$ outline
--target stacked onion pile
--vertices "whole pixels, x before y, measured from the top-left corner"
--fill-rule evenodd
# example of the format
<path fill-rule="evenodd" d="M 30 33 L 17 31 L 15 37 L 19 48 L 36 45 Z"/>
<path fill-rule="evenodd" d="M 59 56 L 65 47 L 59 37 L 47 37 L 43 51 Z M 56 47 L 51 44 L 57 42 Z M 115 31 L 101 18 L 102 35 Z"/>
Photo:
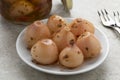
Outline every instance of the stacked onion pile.
<path fill-rule="evenodd" d="M 46 24 L 41 21 L 36 21 L 32 24 L 28 26 L 26 31 L 25 34 L 25 41 L 28 47 L 31 51 L 32 59 L 38 63 L 45 65 L 53 64 L 54 63 L 58 62 L 62 65 L 68 68 L 74 68 L 80 66 L 86 59 L 90 59 L 96 57 L 100 54 L 101 49 L 101 45 L 99 41 L 95 36 L 94 34 L 95 30 L 94 25 L 90 22 L 84 19 L 79 18 L 75 19 L 70 23 L 69 24 L 61 17 L 57 15 L 52 15 L 48 20 Z"/>

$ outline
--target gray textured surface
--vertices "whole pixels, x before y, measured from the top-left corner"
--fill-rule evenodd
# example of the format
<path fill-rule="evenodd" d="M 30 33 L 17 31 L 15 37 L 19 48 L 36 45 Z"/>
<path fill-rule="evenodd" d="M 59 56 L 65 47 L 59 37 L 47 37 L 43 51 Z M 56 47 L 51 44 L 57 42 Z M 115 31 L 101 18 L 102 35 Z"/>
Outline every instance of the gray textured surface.
<path fill-rule="evenodd" d="M 32 68 L 27 65 L 21 60 L 17 54 L 15 45 L 17 37 L 21 31 L 26 27 L 21 25 L 16 25 L 9 22 L 5 20 L 0 16 L 0 80 L 74 80 L 72 79 L 77 80 L 120 80 L 120 58 L 120 38 L 118 38 L 114 32 L 114 31 L 111 30 L 103 27 L 100 22 L 99 18 L 96 11 L 101 9 L 105 8 L 109 10 L 109 12 L 116 11 L 116 10 L 120 11 L 120 0 L 80 0 L 73 0 L 74 4 L 74 6 L 72 10 L 71 11 L 71 15 L 70 15 L 65 12 L 61 3 L 60 0 L 53 0 L 54 5 L 52 10 L 51 14 L 59 14 L 60 16 L 67 17 L 81 17 L 89 20 L 92 22 L 107 35 L 107 38 L 109 38 L 110 49 L 109 54 L 105 62 L 95 69 L 86 73 L 77 75 L 69 76 L 59 76 L 47 74 L 36 70 Z"/>

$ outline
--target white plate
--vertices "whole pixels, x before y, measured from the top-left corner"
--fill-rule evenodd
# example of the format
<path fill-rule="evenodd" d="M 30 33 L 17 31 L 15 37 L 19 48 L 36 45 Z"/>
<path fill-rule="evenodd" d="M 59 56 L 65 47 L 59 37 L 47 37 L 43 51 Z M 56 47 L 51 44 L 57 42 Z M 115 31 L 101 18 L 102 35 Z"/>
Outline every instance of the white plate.
<path fill-rule="evenodd" d="M 103 32 L 101 31 L 97 28 L 95 28 L 95 35 L 99 40 L 101 43 L 102 47 L 101 54 L 97 57 L 88 61 L 84 62 L 83 65 L 77 68 L 73 69 L 67 69 L 57 65 L 51 65 L 47 66 L 39 65 L 36 64 L 31 61 L 32 59 L 30 53 L 31 52 L 27 49 L 23 39 L 24 33 L 26 29 L 23 30 L 19 35 L 16 42 L 16 46 L 17 52 L 20 57 L 25 63 L 34 68 L 40 71 L 42 71 L 48 73 L 59 75 L 70 75 L 82 73 L 89 71 L 99 66 L 106 58 L 108 54 L 109 48 L 108 40 Z M 74 19 L 71 18 L 64 18 L 69 22 L 70 22 Z M 44 20 L 45 23 L 47 20 Z"/>

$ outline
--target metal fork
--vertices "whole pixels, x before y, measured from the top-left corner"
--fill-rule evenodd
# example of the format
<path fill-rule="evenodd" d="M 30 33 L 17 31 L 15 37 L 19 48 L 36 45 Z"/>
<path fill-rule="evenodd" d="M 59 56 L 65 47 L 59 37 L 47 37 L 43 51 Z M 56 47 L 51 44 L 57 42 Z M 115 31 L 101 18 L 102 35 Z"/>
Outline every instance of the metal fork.
<path fill-rule="evenodd" d="M 102 24 L 106 27 L 111 28 L 117 31 L 119 34 L 120 36 L 120 28 L 118 26 L 118 22 L 117 24 L 118 20 L 118 19 L 117 15 L 119 15 L 114 12 L 115 21 L 113 20 L 106 10 L 105 8 L 104 10 L 98 11 L 98 14 L 101 20 Z M 120 24 L 119 23 L 119 25 L 120 25 Z M 117 25 L 117 26 L 116 27 L 116 25 Z"/>

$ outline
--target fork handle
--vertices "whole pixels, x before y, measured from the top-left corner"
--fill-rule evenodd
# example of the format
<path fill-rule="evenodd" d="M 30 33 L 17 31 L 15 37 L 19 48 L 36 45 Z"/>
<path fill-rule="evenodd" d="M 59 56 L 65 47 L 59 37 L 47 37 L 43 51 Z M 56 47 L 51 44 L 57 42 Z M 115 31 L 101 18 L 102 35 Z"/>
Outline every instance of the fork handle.
<path fill-rule="evenodd" d="M 114 31 L 115 29 L 119 34 L 120 36 L 120 28 L 118 27 L 113 27 Z"/>

